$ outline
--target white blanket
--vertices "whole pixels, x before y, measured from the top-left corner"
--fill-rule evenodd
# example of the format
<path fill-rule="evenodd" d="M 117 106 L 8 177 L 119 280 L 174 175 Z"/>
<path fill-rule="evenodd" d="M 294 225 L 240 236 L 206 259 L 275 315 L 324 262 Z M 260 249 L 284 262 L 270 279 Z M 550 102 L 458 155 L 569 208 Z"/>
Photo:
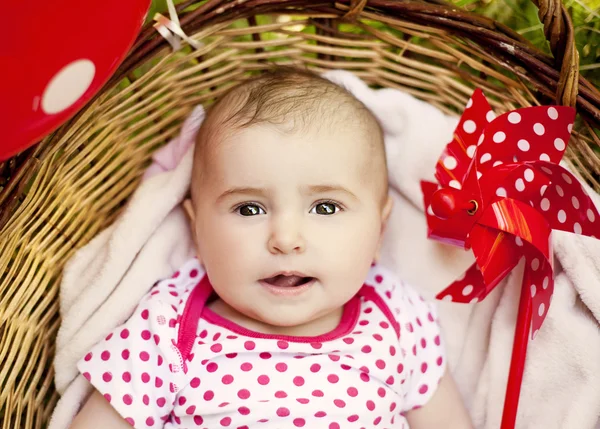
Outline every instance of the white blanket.
<path fill-rule="evenodd" d="M 76 253 L 66 266 L 60 292 L 62 324 L 58 334 L 55 360 L 56 386 L 62 397 L 54 412 L 49 429 L 66 429 L 92 387 L 77 372 L 76 363 L 90 347 L 129 316 L 139 300 L 157 280 L 169 275 L 193 253 L 188 227 L 180 203 L 187 193 L 191 176 L 192 152 L 190 147 L 174 169 L 153 167 L 118 220 Z M 555 298 L 540 332 L 529 346 L 517 423 L 518 429 L 588 429 L 597 425 L 600 409 L 600 241 L 555 231 L 553 235 L 556 263 Z M 434 165 L 443 147 L 451 138 L 457 119 L 443 114 L 435 108 L 408 95 L 392 89 L 372 90 L 348 72 L 329 72 L 327 77 L 347 87 L 375 113 L 384 128 L 391 187 L 395 204 L 385 238 L 381 262 L 409 282 L 418 285 L 425 296 L 431 298 L 472 263 L 472 253 L 427 240 L 419 180 L 433 180 Z M 477 428 L 495 429 L 499 428 L 511 352 L 521 275 L 518 267 L 484 302 L 476 304 L 439 303 L 441 320 L 448 347 L 450 365 Z M 179 149 L 188 148 L 203 117 L 203 109 L 197 108 L 185 124 L 181 135 L 175 143 Z M 594 193 L 595 204 L 600 207 L 600 198 Z"/>

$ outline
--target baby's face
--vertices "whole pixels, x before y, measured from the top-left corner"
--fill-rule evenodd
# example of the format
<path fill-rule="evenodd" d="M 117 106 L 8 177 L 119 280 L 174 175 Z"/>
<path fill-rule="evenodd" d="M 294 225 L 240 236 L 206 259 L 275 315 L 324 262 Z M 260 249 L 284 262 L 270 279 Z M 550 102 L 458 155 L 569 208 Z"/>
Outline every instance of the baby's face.
<path fill-rule="evenodd" d="M 323 128 L 312 134 L 284 134 L 269 126 L 252 126 L 219 143 L 209 154 L 209 167 L 197 185 L 199 198 L 194 209 L 193 227 L 197 238 L 198 254 L 218 295 L 229 307 L 245 316 L 272 326 L 287 327 L 309 323 L 340 309 L 361 287 L 378 248 L 383 224 L 392 204 L 382 205 L 382 188 L 372 176 L 377 173 L 367 160 L 374 153 L 364 135 L 352 126 L 331 130 Z"/>

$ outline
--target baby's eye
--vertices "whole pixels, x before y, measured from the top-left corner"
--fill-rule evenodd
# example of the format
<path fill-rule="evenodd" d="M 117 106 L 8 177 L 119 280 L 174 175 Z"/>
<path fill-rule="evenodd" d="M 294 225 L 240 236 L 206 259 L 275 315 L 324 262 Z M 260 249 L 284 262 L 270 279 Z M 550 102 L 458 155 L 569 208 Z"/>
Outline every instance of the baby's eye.
<path fill-rule="evenodd" d="M 258 205 L 252 204 L 245 204 L 236 208 L 236 212 L 243 216 L 253 216 L 261 214 L 266 214 L 264 210 L 260 207 Z"/>
<path fill-rule="evenodd" d="M 317 204 L 311 209 L 310 213 L 312 213 L 322 215 L 332 215 L 336 213 L 342 209 L 336 204 L 332 202 L 322 202 Z"/>

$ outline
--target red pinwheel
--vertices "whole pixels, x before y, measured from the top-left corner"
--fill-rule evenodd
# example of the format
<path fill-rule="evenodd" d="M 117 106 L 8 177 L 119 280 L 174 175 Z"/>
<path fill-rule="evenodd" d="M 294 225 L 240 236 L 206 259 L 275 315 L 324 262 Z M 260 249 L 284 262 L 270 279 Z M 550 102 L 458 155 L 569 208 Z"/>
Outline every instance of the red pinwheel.
<path fill-rule="evenodd" d="M 559 106 L 539 106 L 518 109 L 496 117 L 481 90 L 476 90 L 470 99 L 455 131 L 453 139 L 445 148 L 437 163 L 435 176 L 439 183 L 421 182 L 425 202 L 429 238 L 473 250 L 476 261 L 464 274 L 438 295 L 439 299 L 465 303 L 482 301 L 524 257 L 525 261 L 522 291 L 502 427 L 514 427 L 528 335 L 530 330 L 534 338 L 547 315 L 553 292 L 553 262 L 550 236 L 553 229 L 600 238 L 600 215 L 577 179 L 570 172 L 559 165 L 569 139 L 575 116 L 574 108 Z"/>

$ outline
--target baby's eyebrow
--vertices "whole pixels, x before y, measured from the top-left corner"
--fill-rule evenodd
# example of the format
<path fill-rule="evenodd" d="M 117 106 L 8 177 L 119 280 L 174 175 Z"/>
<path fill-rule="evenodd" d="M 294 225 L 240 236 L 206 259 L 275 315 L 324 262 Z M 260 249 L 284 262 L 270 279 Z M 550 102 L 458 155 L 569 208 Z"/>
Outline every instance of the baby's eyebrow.
<path fill-rule="evenodd" d="M 342 192 L 358 201 L 358 197 L 348 189 L 340 185 L 330 184 L 323 184 L 321 185 L 315 185 L 307 186 L 303 192 L 309 195 L 322 194 L 334 192 Z M 242 195 L 266 197 L 267 193 L 265 189 L 253 187 L 234 187 L 223 192 L 217 199 L 218 202 L 232 195 Z"/>
<path fill-rule="evenodd" d="M 308 191 L 307 193 L 312 195 L 315 194 L 321 194 L 333 192 L 340 192 L 345 193 L 356 200 L 358 200 L 358 197 L 348 189 L 340 185 L 330 184 L 325 184 L 323 185 L 314 185 L 306 187 Z"/>
<path fill-rule="evenodd" d="M 240 194 L 241 195 L 258 196 L 265 197 L 266 193 L 264 189 L 251 187 L 236 187 L 229 189 L 222 193 L 217 199 L 217 201 L 222 200 L 232 195 Z"/>

